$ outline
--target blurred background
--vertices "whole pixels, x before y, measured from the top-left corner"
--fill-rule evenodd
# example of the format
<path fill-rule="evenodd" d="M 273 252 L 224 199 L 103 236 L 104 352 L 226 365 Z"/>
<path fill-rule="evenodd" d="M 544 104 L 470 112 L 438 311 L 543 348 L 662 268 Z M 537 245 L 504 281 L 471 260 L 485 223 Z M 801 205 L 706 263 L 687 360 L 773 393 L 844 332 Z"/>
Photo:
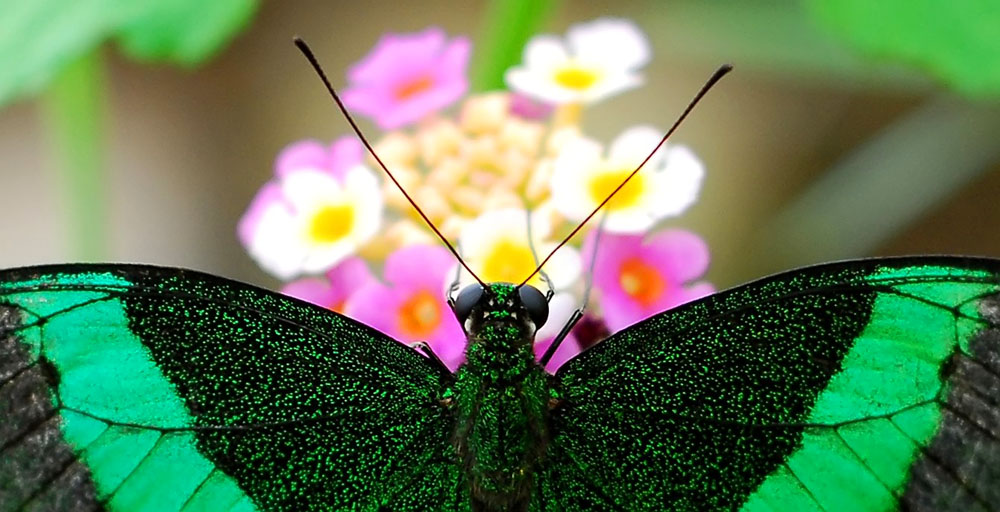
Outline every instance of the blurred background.
<path fill-rule="evenodd" d="M 647 34 L 654 49 L 644 86 L 587 109 L 585 131 L 606 143 L 628 126 L 646 122 L 666 129 L 713 70 L 725 61 L 736 68 L 702 103 L 674 138 L 702 157 L 708 171 L 700 199 L 691 210 L 668 224 L 696 231 L 708 241 L 714 259 L 707 278 L 721 288 L 794 266 L 852 257 L 936 253 L 1000 256 L 1000 210 L 995 205 L 1000 186 L 1000 12 L 997 2 L 867 2 L 850 0 L 766 1 L 644 1 L 535 3 L 526 28 L 511 27 L 501 11 L 521 2 L 261 2 L 224 0 L 207 7 L 192 1 L 137 2 L 130 12 L 106 1 L 0 0 L 0 263 L 2 267 L 85 260 L 137 262 L 194 268 L 270 287 L 279 284 L 255 265 L 235 238 L 236 224 L 257 189 L 271 177 L 274 158 L 284 146 L 307 137 L 329 142 L 349 129 L 290 39 L 297 34 L 307 39 L 337 86 L 345 83 L 344 72 L 388 32 L 415 32 L 435 25 L 473 40 L 472 70 L 502 66 L 498 41 L 519 32 L 564 34 L 569 25 L 605 16 L 632 18 Z M 368 134 L 380 133 L 372 123 L 361 121 Z"/>

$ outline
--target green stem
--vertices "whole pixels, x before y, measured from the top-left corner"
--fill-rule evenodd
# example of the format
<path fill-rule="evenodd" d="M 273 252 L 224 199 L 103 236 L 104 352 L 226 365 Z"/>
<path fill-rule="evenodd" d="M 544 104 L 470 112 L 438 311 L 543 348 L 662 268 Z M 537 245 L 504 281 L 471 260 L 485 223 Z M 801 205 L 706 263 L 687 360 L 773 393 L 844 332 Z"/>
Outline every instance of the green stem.
<path fill-rule="evenodd" d="M 105 102 L 103 62 L 98 50 L 93 50 L 67 65 L 55 79 L 43 96 L 43 111 L 61 187 L 60 193 L 70 242 L 70 256 L 76 260 L 90 261 L 104 259 L 106 255 L 107 240 L 106 225 L 107 183 L 104 172 L 105 158 L 104 114 Z"/>
<path fill-rule="evenodd" d="M 520 62 L 525 43 L 542 29 L 545 22 L 558 4 L 558 0 L 491 0 L 484 18 L 485 26 L 473 62 L 472 91 L 480 92 L 505 88 L 503 75 L 507 69 Z"/>

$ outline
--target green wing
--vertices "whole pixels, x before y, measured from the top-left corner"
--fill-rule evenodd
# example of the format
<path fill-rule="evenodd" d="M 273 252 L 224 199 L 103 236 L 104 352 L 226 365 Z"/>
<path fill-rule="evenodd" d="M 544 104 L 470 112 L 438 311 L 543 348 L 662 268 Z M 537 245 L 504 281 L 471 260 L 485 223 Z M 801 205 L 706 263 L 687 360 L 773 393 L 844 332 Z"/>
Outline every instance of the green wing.
<path fill-rule="evenodd" d="M 459 476 L 449 438 L 454 423 L 437 401 L 452 377 L 420 355 L 376 331 L 337 314 L 257 288 L 195 272 L 135 266 L 61 266 L 0 271 L 0 510 L 186 510 L 440 510 L 457 508 Z"/>
<path fill-rule="evenodd" d="M 712 296 L 631 326 L 564 365 L 556 375 L 562 404 L 554 412 L 548 463 L 541 476 L 535 510 L 886 510 L 1000 510 L 1000 261 L 950 258 L 913 258 L 852 262 L 820 266 L 783 274 Z"/>

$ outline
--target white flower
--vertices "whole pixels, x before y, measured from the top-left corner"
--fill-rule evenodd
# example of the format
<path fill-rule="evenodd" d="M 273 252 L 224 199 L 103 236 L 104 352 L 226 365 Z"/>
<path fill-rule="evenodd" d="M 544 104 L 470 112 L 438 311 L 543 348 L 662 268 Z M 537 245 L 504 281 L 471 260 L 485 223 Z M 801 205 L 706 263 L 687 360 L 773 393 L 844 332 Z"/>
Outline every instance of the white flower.
<path fill-rule="evenodd" d="M 526 211 L 519 209 L 505 209 L 486 212 L 467 224 L 460 234 L 460 245 L 464 259 L 484 282 L 506 282 L 518 284 L 536 269 L 537 263 L 529 244 Z M 581 259 L 577 250 L 565 245 L 549 260 L 544 269 L 556 290 L 562 290 L 574 283 L 581 273 Z M 532 228 L 531 239 L 539 261 L 555 248 L 557 242 L 547 240 L 551 233 L 551 226 L 545 215 L 535 214 L 531 215 Z M 542 284 L 541 277 L 537 274 L 527 283 L 544 291 L 546 287 Z M 470 278 L 463 276 L 462 282 L 467 282 Z"/>
<path fill-rule="evenodd" d="M 618 19 L 600 19 L 588 23 L 576 25 L 569 30 L 566 43 L 556 37 L 548 35 L 535 37 L 525 47 L 523 64 L 508 70 L 504 78 L 510 89 L 544 101 L 557 104 L 583 102 L 588 104 L 642 84 L 642 78 L 637 71 L 649 60 L 650 50 L 644 34 L 630 21 Z"/>
<path fill-rule="evenodd" d="M 582 305 L 580 301 L 572 293 L 566 292 L 558 292 L 553 295 L 548 304 L 549 314 L 546 323 L 534 333 L 536 342 L 555 337 L 569 320 L 576 309 Z"/>
<path fill-rule="evenodd" d="M 596 141 L 582 137 L 567 144 L 556 158 L 551 184 L 553 207 L 568 218 L 578 222 L 587 217 L 643 160 L 662 138 L 662 132 L 650 126 L 640 126 L 627 129 L 613 142 L 607 157 L 602 159 L 600 146 Z M 603 227 L 612 232 L 636 233 L 645 231 L 662 218 L 679 215 L 696 200 L 704 173 L 704 167 L 698 158 L 687 147 L 666 145 L 658 150 L 641 170 L 604 206 L 608 216 Z"/>
<path fill-rule="evenodd" d="M 362 165 L 356 165 L 345 172 L 342 181 L 330 173 L 307 168 L 288 173 L 279 180 L 271 190 L 251 207 L 261 209 L 254 217 L 247 216 L 252 232 L 248 245 L 249 254 L 266 270 L 280 279 L 287 280 L 302 273 L 317 273 L 327 270 L 357 250 L 359 246 L 374 236 L 381 222 L 383 202 L 378 180 L 370 169 Z"/>

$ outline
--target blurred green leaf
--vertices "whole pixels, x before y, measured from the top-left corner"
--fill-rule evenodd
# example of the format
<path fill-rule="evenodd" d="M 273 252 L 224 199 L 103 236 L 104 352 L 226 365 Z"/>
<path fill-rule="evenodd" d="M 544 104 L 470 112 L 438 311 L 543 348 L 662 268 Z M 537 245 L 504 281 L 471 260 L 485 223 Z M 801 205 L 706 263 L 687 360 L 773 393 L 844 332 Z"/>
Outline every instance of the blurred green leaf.
<path fill-rule="evenodd" d="M 122 25 L 117 38 L 126 54 L 139 59 L 166 60 L 185 65 L 195 65 L 212 56 L 237 32 L 247 24 L 257 8 L 257 0 L 214 0 L 207 2 L 203 0 L 160 0 Z"/>
<path fill-rule="evenodd" d="M 68 64 L 93 50 L 106 40 L 117 40 L 128 55 L 145 60 L 164 60 L 184 65 L 194 65 L 213 55 L 240 29 L 246 25 L 257 7 L 257 0 L 215 0 L 208 2 L 193 0 L 152 0 L 125 2 L 114 0 L 0 0 L 0 106 L 19 96 L 37 91 L 45 86 Z"/>
<path fill-rule="evenodd" d="M 510 67 L 519 63 L 525 45 L 528 40 L 539 33 L 549 16 L 553 13 L 560 2 L 556 0 L 491 0 L 483 17 L 484 23 L 483 34 L 478 42 L 477 54 L 473 60 L 472 89 L 480 92 L 505 88 L 504 73 Z"/>
<path fill-rule="evenodd" d="M 956 90 L 968 96 L 1000 96 L 1000 3 L 995 0 L 957 0 L 950 2 L 935 0 L 808 0 L 807 4 L 814 17 L 862 52 L 871 56 L 901 61 L 921 68 L 937 77 Z"/>

